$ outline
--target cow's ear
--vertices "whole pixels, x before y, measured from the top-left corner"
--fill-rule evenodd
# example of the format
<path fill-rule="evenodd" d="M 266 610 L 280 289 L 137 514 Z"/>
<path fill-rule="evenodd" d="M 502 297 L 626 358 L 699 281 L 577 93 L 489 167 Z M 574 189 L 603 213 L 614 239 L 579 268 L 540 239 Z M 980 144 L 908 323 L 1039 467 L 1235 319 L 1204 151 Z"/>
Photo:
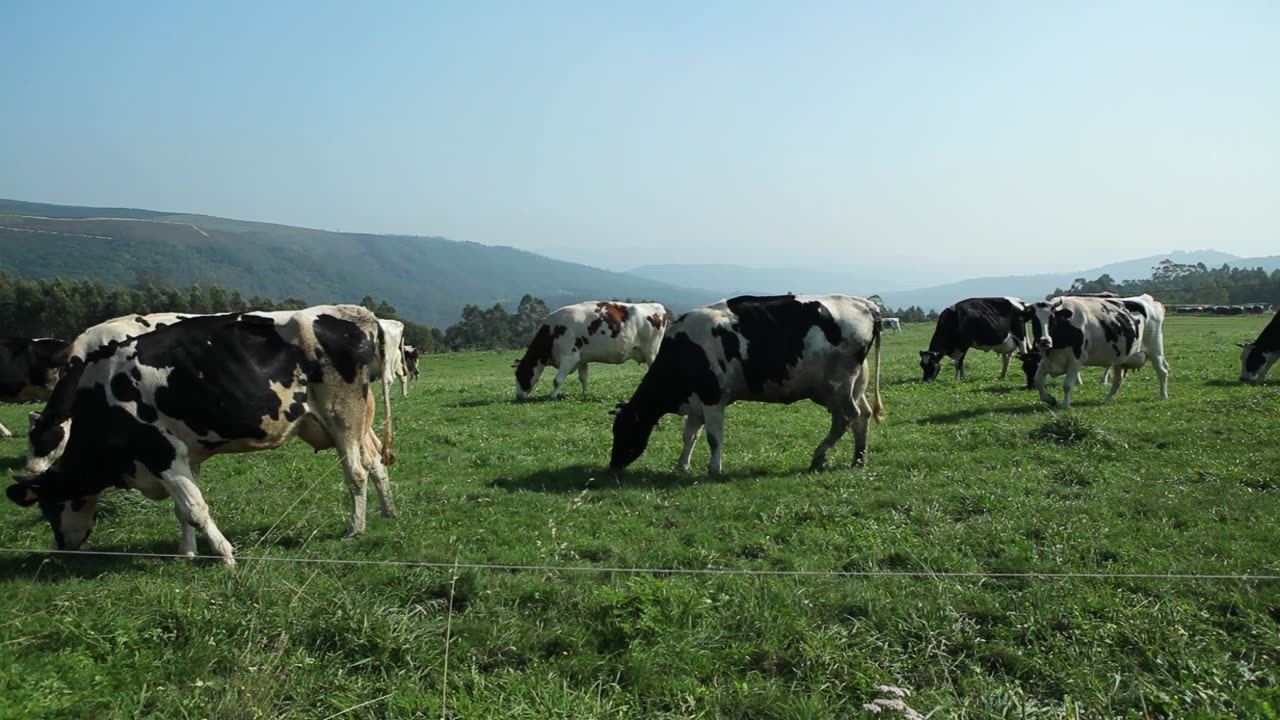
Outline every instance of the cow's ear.
<path fill-rule="evenodd" d="M 920 350 L 919 353 L 922 359 L 928 356 L 929 355 L 929 351 L 925 350 Z"/>
<path fill-rule="evenodd" d="M 1241 343 L 1236 343 L 1237 346 L 1241 348 L 1247 348 L 1250 344 L 1251 343 L 1243 342 L 1239 342 Z"/>
<path fill-rule="evenodd" d="M 626 402 L 619 402 L 607 413 L 613 416 L 619 416 L 626 407 Z"/>
<path fill-rule="evenodd" d="M 517 358 L 512 360 L 511 366 L 512 368 L 516 368 L 520 365 L 520 360 L 521 359 Z"/>
<path fill-rule="evenodd" d="M 1069 309 L 1061 308 L 1054 311 L 1054 317 L 1058 319 L 1064 320 L 1069 319 L 1072 315 L 1072 311 Z"/>
<path fill-rule="evenodd" d="M 25 479 L 20 479 L 12 485 L 7 488 L 6 493 L 8 497 L 12 502 L 25 507 L 34 504 L 38 499 L 38 485 Z"/>

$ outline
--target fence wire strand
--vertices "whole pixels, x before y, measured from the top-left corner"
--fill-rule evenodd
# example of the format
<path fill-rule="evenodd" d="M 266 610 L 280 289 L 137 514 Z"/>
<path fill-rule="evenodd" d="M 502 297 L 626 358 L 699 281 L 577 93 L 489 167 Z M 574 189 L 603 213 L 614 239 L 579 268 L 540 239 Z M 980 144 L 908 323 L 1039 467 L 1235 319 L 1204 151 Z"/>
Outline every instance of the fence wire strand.
<path fill-rule="evenodd" d="M 1049 571 L 1008 572 L 908 570 L 782 570 L 727 568 L 679 568 L 571 565 L 476 563 L 449 561 L 350 559 L 252 555 L 238 555 L 235 562 L 314 564 L 344 566 L 379 566 L 429 569 L 522 572 L 604 573 L 646 575 L 691 575 L 859 578 L 954 578 L 1031 579 L 1121 579 L 1258 582 L 1280 580 L 1280 574 L 1223 574 Z M 174 553 L 143 553 L 124 551 L 91 551 L 0 547 L 0 553 L 54 556 L 107 557 L 159 560 L 225 560 L 221 555 L 185 555 Z"/>

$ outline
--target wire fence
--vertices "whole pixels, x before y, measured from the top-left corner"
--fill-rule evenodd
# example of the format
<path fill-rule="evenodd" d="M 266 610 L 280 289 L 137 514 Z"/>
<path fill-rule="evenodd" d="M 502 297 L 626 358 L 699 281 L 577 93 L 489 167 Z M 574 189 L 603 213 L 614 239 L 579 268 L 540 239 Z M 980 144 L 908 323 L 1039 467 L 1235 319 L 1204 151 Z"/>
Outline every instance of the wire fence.
<path fill-rule="evenodd" d="M 429 569 L 548 573 L 552 572 L 651 575 L 671 575 L 861 578 L 1104 579 L 1259 582 L 1280 580 L 1278 574 L 1232 574 L 1048 571 L 1005 572 L 993 571 L 894 570 L 781 570 L 713 567 L 691 568 L 532 564 L 476 563 L 451 561 L 320 558 L 256 555 L 241 555 L 234 558 L 238 562 L 286 563 L 305 565 L 371 566 Z M 15 555 L 130 558 L 152 560 L 225 560 L 221 555 L 192 555 L 101 550 L 96 551 L 18 548 L 0 547 L 0 553 Z"/>

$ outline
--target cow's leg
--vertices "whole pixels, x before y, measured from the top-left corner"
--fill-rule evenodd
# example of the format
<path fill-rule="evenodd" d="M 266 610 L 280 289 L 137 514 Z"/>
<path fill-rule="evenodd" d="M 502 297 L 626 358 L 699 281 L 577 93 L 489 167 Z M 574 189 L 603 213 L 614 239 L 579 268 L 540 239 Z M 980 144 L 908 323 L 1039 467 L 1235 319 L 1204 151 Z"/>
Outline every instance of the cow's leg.
<path fill-rule="evenodd" d="M 724 408 L 717 406 L 709 406 L 703 408 L 703 416 L 705 424 L 707 441 L 710 449 L 710 459 L 708 467 L 708 474 L 714 476 L 720 475 L 722 468 L 722 454 L 724 435 Z"/>
<path fill-rule="evenodd" d="M 853 467 L 862 467 L 866 461 L 868 434 L 870 421 L 874 410 L 864 394 L 860 397 L 858 405 L 855 409 L 858 414 L 852 419 L 855 447 L 853 463 Z"/>
<path fill-rule="evenodd" d="M 955 370 L 955 380 L 960 381 L 965 380 L 964 365 L 965 353 L 961 353 L 958 357 L 954 358 Z"/>
<path fill-rule="evenodd" d="M 1160 390 L 1160 397 L 1163 399 L 1168 399 L 1168 384 L 1169 366 L 1163 351 L 1163 341 L 1162 337 L 1158 337 L 1155 341 L 1153 351 L 1149 353 L 1150 363 L 1157 374 L 1159 380 Z"/>
<path fill-rule="evenodd" d="M 212 519 L 207 505 L 195 481 L 197 475 L 194 470 L 181 464 L 176 464 L 159 476 L 161 482 L 174 500 L 176 513 L 180 523 L 202 532 L 208 540 L 214 554 L 221 555 L 225 563 L 229 565 L 235 564 L 233 547 L 222 534 Z M 188 534 L 188 528 L 184 527 L 179 548 L 181 553 L 195 555 L 195 541 L 194 530 Z"/>
<path fill-rule="evenodd" d="M 561 394 L 561 389 L 563 384 L 569 373 L 577 369 L 579 357 L 576 352 L 568 358 L 562 359 L 556 375 L 553 382 L 553 387 L 549 397 L 552 399 L 558 399 Z"/>
<path fill-rule="evenodd" d="M 381 445 L 376 433 L 371 431 L 366 434 L 366 445 L 363 460 L 365 467 L 370 469 L 379 498 L 381 515 L 385 518 L 392 518 L 397 516 L 397 510 L 391 493 L 389 475 L 387 470 L 381 459 Z"/>
<path fill-rule="evenodd" d="M 703 416 L 699 413 L 692 411 L 685 419 L 683 431 L 683 445 L 682 452 L 676 465 L 676 471 L 684 471 L 688 470 L 696 441 L 703 428 L 704 422 Z"/>
<path fill-rule="evenodd" d="M 585 362 L 581 362 L 578 368 L 578 375 L 582 388 L 583 397 L 586 397 L 588 393 L 588 371 L 589 363 Z"/>
<path fill-rule="evenodd" d="M 366 528 L 367 486 L 368 474 L 361 460 L 361 442 L 349 442 L 339 446 L 344 474 L 352 501 L 352 508 L 348 526 L 343 535 L 344 539 L 352 538 L 364 532 Z"/>
<path fill-rule="evenodd" d="M 1007 376 L 1012 354 L 1006 353 L 1001 353 L 1002 363 L 1002 368 L 998 379 L 1005 379 Z"/>
<path fill-rule="evenodd" d="M 7 429 L 3 424 L 0 424 L 0 438 L 9 438 L 13 437 L 12 432 Z"/>
<path fill-rule="evenodd" d="M 407 398 L 409 394 L 409 377 L 407 373 L 404 375 L 400 376 L 400 380 L 402 392 L 402 397 Z"/>
<path fill-rule="evenodd" d="M 1102 403 L 1110 403 L 1120 388 L 1124 378 L 1124 373 L 1123 369 L 1116 367 L 1111 367 L 1107 369 L 1111 376 L 1111 386 L 1109 392 Z"/>
<path fill-rule="evenodd" d="M 1034 386 L 1038 390 L 1041 400 L 1050 405 L 1056 405 L 1057 401 L 1047 390 L 1046 386 L 1048 377 L 1047 369 L 1048 361 L 1048 357 L 1042 357 L 1034 379 Z"/>
<path fill-rule="evenodd" d="M 1080 374 L 1079 376 L 1080 366 L 1074 363 L 1068 370 L 1064 377 L 1062 406 L 1065 408 L 1070 408 L 1070 400 L 1072 391 L 1075 386 L 1080 383 Z"/>
<path fill-rule="evenodd" d="M 844 407 L 829 408 L 831 415 L 831 426 L 828 434 L 820 443 L 814 452 L 809 469 L 812 471 L 821 470 L 825 464 L 826 454 L 840 439 L 848 430 L 850 422 Z"/>

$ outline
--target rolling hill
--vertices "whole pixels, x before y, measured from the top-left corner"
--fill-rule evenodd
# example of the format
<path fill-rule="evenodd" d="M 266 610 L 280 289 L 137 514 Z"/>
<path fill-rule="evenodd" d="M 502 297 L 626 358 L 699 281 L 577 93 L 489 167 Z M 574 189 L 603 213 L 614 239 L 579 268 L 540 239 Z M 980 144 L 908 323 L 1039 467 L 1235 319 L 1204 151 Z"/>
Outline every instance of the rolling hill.
<path fill-rule="evenodd" d="M 178 286 L 216 283 L 249 296 L 256 294 L 277 299 L 294 296 L 312 302 L 358 302 L 365 294 L 388 299 L 406 318 L 442 327 L 456 321 L 464 304 L 488 307 L 498 302 L 513 308 L 525 292 L 541 297 L 552 307 L 591 298 L 642 298 L 660 300 L 674 309 L 685 309 L 713 299 L 706 293 L 648 279 L 557 260 L 513 248 L 427 237 L 344 233 L 207 216 L 133 209 L 78 207 L 0 200 L 0 270 L 14 277 L 32 279 L 59 276 L 71 279 L 95 279 L 108 284 L 127 284 L 144 273 Z"/>

